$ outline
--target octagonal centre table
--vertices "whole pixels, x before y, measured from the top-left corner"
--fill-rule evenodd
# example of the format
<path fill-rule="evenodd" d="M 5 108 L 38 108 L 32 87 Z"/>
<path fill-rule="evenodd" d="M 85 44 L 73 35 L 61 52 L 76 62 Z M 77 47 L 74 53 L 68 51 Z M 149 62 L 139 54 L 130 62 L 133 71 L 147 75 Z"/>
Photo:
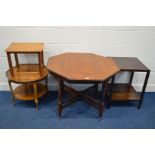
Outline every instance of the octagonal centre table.
<path fill-rule="evenodd" d="M 99 101 L 87 92 L 93 89 L 94 93 L 98 93 L 98 85 L 99 83 L 103 83 L 107 85 L 108 80 L 116 73 L 119 71 L 119 68 L 112 59 L 112 58 L 105 57 L 90 53 L 65 53 L 63 54 L 57 55 L 49 58 L 47 68 L 50 72 L 55 78 L 57 82 L 58 86 L 58 116 L 61 117 L 62 111 L 62 109 L 73 103 L 78 97 L 94 107 L 98 109 L 99 119 L 103 118 L 102 117 L 103 112 L 104 108 L 104 101 Z M 94 85 L 86 89 L 79 91 L 65 83 L 82 84 L 92 84 Z M 68 98 L 64 101 L 62 101 L 62 96 L 64 91 L 70 94 L 69 98 Z M 104 99 L 105 92 L 106 86 L 103 91 L 103 97 Z"/>

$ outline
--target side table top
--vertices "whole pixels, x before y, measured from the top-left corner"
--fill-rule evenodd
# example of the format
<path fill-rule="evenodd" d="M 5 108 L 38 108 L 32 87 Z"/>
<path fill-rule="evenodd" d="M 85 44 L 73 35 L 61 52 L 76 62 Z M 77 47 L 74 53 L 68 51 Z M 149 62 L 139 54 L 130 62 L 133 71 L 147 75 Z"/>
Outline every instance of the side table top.
<path fill-rule="evenodd" d="M 119 66 L 120 70 L 129 71 L 149 71 L 149 70 L 138 58 L 132 57 L 109 57 L 111 58 L 115 61 L 118 66 Z"/>
<path fill-rule="evenodd" d="M 14 42 L 16 43 L 11 43 L 7 49 L 4 51 L 11 53 L 32 53 L 39 52 L 43 52 L 43 45 L 45 44 L 41 43 L 35 43 L 21 42 Z"/>
<path fill-rule="evenodd" d="M 50 72 L 63 78 L 69 81 L 103 81 L 107 79 L 113 75 L 120 70 L 119 68 L 114 61 L 110 58 L 105 57 L 90 53 L 65 53 L 63 54 L 57 55 L 50 58 L 49 57 L 47 68 Z"/>

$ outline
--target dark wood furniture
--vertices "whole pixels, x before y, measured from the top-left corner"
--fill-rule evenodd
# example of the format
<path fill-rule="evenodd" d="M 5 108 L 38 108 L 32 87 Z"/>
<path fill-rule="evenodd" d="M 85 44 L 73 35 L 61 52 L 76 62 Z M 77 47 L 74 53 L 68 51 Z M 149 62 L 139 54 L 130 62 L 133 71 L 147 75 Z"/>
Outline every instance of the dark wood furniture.
<path fill-rule="evenodd" d="M 145 91 L 150 73 L 150 71 L 139 59 L 131 57 L 111 57 L 116 63 L 119 67 L 121 72 L 122 72 L 126 71 L 131 73 L 130 78 L 128 83 L 115 83 L 115 74 L 112 78 L 111 82 L 108 86 L 107 92 L 108 106 L 109 108 L 111 105 L 112 101 L 138 101 L 138 103 L 137 108 L 141 108 L 141 106 L 143 99 Z M 141 93 L 136 92 L 136 91 L 132 85 L 132 81 L 134 76 L 134 72 L 146 72 L 146 74 L 143 86 L 142 91 Z"/>
<path fill-rule="evenodd" d="M 8 76 L 8 81 L 12 95 L 14 103 L 15 106 L 15 98 L 21 100 L 33 100 L 35 101 L 36 111 L 38 110 L 38 98 L 39 98 L 46 94 L 47 90 L 47 81 L 48 71 L 44 65 L 43 56 L 43 43 L 12 43 L 6 50 L 9 65 L 9 69 L 6 73 L 7 78 Z M 37 64 L 20 64 L 18 60 L 18 54 L 24 54 L 38 54 L 38 59 L 39 63 Z M 11 82 L 21 84 L 13 90 Z M 13 66 L 11 56 L 11 54 L 13 54 L 15 58 L 15 62 L 16 64 L 17 65 Z M 45 86 L 42 84 L 38 83 L 38 82 L 43 80 L 46 79 L 46 86 Z"/>
<path fill-rule="evenodd" d="M 95 98 L 89 95 L 88 91 L 93 90 L 95 94 L 96 92 L 97 94 L 98 84 L 103 82 L 107 84 L 108 79 L 120 70 L 119 69 L 118 67 L 112 59 L 104 57 L 89 53 L 65 53 L 55 56 L 51 57 L 48 61 L 48 63 L 47 68 L 56 79 L 58 86 L 58 116 L 61 117 L 62 109 L 73 103 L 73 102 L 79 98 L 83 99 L 85 101 L 89 104 L 98 109 L 99 117 L 99 119 L 101 119 L 103 112 L 104 107 L 104 103 L 103 101 L 99 101 Z M 64 82 L 70 83 L 85 84 L 92 84 L 94 85 L 84 90 L 78 91 L 65 83 Z M 70 94 L 70 97 L 68 98 L 64 101 L 62 101 L 62 95 L 64 91 Z"/>

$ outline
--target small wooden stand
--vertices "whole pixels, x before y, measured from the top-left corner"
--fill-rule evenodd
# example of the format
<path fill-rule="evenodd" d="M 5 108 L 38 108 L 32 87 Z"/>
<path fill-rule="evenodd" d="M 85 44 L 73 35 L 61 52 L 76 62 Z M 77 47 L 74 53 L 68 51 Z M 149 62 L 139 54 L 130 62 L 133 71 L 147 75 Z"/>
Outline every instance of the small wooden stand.
<path fill-rule="evenodd" d="M 141 105 L 143 100 L 144 95 L 148 80 L 150 74 L 150 70 L 141 62 L 136 58 L 122 57 L 112 57 L 113 59 L 119 67 L 122 72 L 126 71 L 131 73 L 130 78 L 128 83 L 115 83 L 115 74 L 112 78 L 111 82 L 108 86 L 107 92 L 108 106 L 109 107 L 111 106 L 111 102 L 116 101 L 138 101 L 138 103 L 137 108 L 141 109 Z M 136 91 L 132 85 L 133 75 L 134 77 L 134 72 L 146 72 L 146 75 L 142 90 L 142 92 L 140 93 L 136 92 Z"/>
<path fill-rule="evenodd" d="M 13 101 L 15 101 L 15 98 L 21 100 L 34 100 L 35 102 L 36 107 L 36 111 L 38 111 L 38 98 L 39 98 L 46 94 L 47 90 L 47 81 L 48 71 L 44 65 L 43 56 L 43 43 L 12 43 L 6 50 L 8 61 L 9 66 L 9 70 L 6 73 L 7 78 L 8 76 L 8 81 L 9 85 L 12 95 Z M 20 64 L 18 60 L 18 55 L 16 54 L 38 54 L 38 59 L 39 63 L 37 64 Z M 14 66 L 12 65 L 11 54 L 14 54 L 16 65 Z M 14 82 L 12 83 L 22 84 L 13 90 L 11 83 Z M 45 79 L 46 79 L 46 85 L 40 84 L 38 82 Z"/>

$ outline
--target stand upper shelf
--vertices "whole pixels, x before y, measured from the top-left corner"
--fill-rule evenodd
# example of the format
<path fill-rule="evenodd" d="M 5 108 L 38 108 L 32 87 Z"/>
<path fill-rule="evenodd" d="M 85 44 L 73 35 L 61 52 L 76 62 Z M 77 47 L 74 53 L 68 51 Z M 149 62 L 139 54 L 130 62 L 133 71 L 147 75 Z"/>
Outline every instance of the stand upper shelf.
<path fill-rule="evenodd" d="M 43 52 L 43 48 L 44 44 L 42 43 L 29 43 L 25 42 L 27 43 L 23 42 L 18 42 L 14 43 L 11 43 L 9 47 L 5 50 L 7 53 L 34 53 Z"/>

